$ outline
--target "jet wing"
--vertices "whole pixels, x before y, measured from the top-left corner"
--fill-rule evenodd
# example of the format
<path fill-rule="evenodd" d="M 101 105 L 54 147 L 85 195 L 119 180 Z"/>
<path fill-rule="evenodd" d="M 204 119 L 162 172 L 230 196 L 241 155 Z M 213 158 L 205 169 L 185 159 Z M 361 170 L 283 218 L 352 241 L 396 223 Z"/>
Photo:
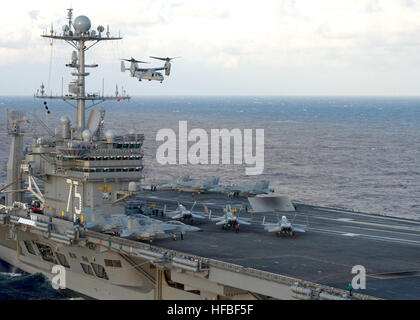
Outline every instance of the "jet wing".
<path fill-rule="evenodd" d="M 251 225 L 251 223 L 247 220 L 240 218 L 238 220 L 240 224 L 249 225 Z"/>
<path fill-rule="evenodd" d="M 143 231 L 139 232 L 138 231 L 137 235 L 142 238 L 146 238 L 153 237 L 156 235 L 154 233 Z"/>
<path fill-rule="evenodd" d="M 100 226 L 96 223 L 94 222 L 88 222 L 87 224 L 86 222 L 85 228 L 90 229 Z"/>
<path fill-rule="evenodd" d="M 267 226 L 269 227 L 265 227 L 265 229 L 266 231 L 271 233 L 273 232 L 277 232 L 281 231 L 281 227 L 279 226 Z"/>
<path fill-rule="evenodd" d="M 216 223 L 216 225 L 221 225 L 226 224 L 226 220 L 223 219 L 223 220 Z"/>
<path fill-rule="evenodd" d="M 181 219 L 183 216 L 183 214 L 179 213 L 181 214 L 176 214 L 170 218 L 174 219 Z"/>
<path fill-rule="evenodd" d="M 126 229 L 124 230 L 120 233 L 120 237 L 124 238 L 128 238 L 134 234 L 134 232 Z"/>
<path fill-rule="evenodd" d="M 209 215 L 209 219 L 212 221 L 215 221 L 226 220 L 225 216 L 215 216 L 211 215 L 210 217 Z"/>
<path fill-rule="evenodd" d="M 175 225 L 171 225 L 166 223 L 162 223 L 162 230 L 164 231 L 168 231 L 175 230 L 177 227 Z"/>
<path fill-rule="evenodd" d="M 192 217 L 198 219 L 206 219 L 206 217 L 201 214 L 193 213 L 192 212 Z"/>
<path fill-rule="evenodd" d="M 292 224 L 292 230 L 295 232 L 306 232 L 307 228 L 307 226 L 296 224 Z"/>
<path fill-rule="evenodd" d="M 195 232 L 200 231 L 201 229 L 197 227 L 191 226 L 186 226 L 187 230 L 186 228 L 186 231 Z"/>

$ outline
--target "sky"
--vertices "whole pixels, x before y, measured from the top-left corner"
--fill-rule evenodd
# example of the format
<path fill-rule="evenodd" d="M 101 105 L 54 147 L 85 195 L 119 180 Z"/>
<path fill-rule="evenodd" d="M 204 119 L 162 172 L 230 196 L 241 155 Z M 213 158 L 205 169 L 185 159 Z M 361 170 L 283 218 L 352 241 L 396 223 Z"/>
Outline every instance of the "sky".
<path fill-rule="evenodd" d="M 61 92 L 62 76 L 65 88 L 71 79 L 70 70 L 63 66 L 70 61 L 72 49 L 67 44 L 55 41 L 51 47 L 49 41 L 39 36 L 53 25 L 58 32 L 66 22 L 67 8 L 72 6 L 75 16 L 84 15 L 89 17 L 95 30 L 98 25 L 110 26 L 111 34 L 125 38 L 117 42 L 102 42 L 88 51 L 86 63 L 98 63 L 101 67 L 88 71 L 92 74 L 87 78 L 88 91 L 101 91 L 103 78 L 106 91 L 113 92 L 117 83 L 133 96 L 150 95 L 269 95 L 292 96 L 312 95 L 377 96 L 420 96 L 420 0 L 354 0 L 350 1 L 324 0 L 205 0 L 122 0 L 109 2 L 93 0 L 49 1 L 31 1 L 21 0 L 4 2 L 0 11 L 0 95 L 33 95 L 42 81 L 50 92 Z M 181 56 L 173 62 L 171 75 L 163 82 L 139 82 L 120 71 L 120 59 L 132 57 L 153 62 L 150 66 L 160 66 L 159 62 L 148 59 L 149 55 L 162 56 Z"/>

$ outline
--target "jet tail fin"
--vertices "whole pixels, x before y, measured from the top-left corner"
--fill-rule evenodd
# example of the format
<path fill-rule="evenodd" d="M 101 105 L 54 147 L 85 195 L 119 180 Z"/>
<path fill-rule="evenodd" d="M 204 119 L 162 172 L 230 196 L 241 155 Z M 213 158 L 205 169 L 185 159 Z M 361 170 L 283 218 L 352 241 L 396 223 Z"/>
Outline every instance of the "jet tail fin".
<path fill-rule="evenodd" d="M 258 194 L 259 193 L 269 193 L 269 188 L 270 180 L 262 180 L 264 181 L 260 181 L 255 184 L 253 189 L 254 193 Z"/>
<path fill-rule="evenodd" d="M 216 176 L 211 178 L 206 181 L 204 181 L 203 186 L 208 187 L 214 187 L 218 185 L 219 183 L 220 177 Z"/>

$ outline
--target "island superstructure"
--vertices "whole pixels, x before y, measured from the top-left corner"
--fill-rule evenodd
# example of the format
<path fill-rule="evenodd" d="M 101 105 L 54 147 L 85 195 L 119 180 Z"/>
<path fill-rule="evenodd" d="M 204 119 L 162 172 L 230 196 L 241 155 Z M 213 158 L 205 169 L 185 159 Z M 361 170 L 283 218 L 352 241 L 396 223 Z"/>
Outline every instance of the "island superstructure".
<path fill-rule="evenodd" d="M 66 269 L 66 289 L 97 299 L 371 299 L 382 295 L 355 293 L 351 298 L 344 289 L 352 277 L 351 270 L 354 264 L 365 264 L 368 272 L 374 275 L 420 270 L 420 262 L 411 258 L 417 255 L 420 244 L 420 222 L 374 216 L 342 210 L 322 208 L 295 203 L 287 214 L 298 215 L 298 219 L 310 215 L 312 222 L 308 233 L 301 237 L 284 239 L 274 237 L 260 228 L 247 227 L 237 234 L 216 228 L 212 223 L 199 224 L 202 232 L 188 233 L 183 240 L 149 238 L 147 242 L 120 237 L 116 230 L 87 228 L 88 222 L 98 224 L 101 219 L 115 220 L 125 216 L 128 204 L 135 200 L 147 205 L 151 203 L 159 208 L 175 208 L 179 202 L 186 203 L 192 202 L 185 193 L 174 191 L 146 191 L 141 189 L 143 174 L 143 136 L 134 129 L 123 135 L 118 135 L 114 130 L 105 128 L 105 110 L 101 108 L 91 110 L 86 120 L 86 109 L 108 100 L 127 100 L 131 98 L 123 92 L 110 96 L 86 93 L 86 68 L 95 68 L 99 66 L 86 64 L 86 52 L 101 41 L 119 41 L 122 37 L 112 37 L 109 27 L 99 26 L 93 31 L 89 17 L 80 16 L 73 20 L 73 11 L 68 9 L 68 22 L 59 33 L 52 29 L 41 37 L 67 42 L 74 49 L 67 67 L 74 69 L 75 80 L 70 83 L 68 95 L 47 95 L 43 84 L 35 97 L 45 101 L 58 99 L 77 108 L 75 125 L 67 115 L 60 118 L 61 132 L 55 132 L 38 118 L 32 121 L 38 121 L 46 131 L 46 135 L 38 136 L 31 132 L 26 124 L 31 120 L 19 111 L 9 111 L 7 128 L 11 141 L 5 192 L 7 201 L 0 208 L 0 258 L 28 273 L 42 273 L 51 280 L 54 276 L 52 269 L 57 264 Z M 228 202 L 233 206 L 242 207 L 248 204 L 247 198 L 229 199 L 224 193 L 198 194 L 195 200 L 219 216 Z M 247 212 L 242 216 L 260 224 L 263 217 Z M 418 297 L 400 282 L 399 292 L 414 298 Z M 32 134 L 32 144 L 24 149 L 23 136 Z M 274 221 L 278 212 L 264 212 L 264 219 Z M 389 250 L 400 253 L 399 265 L 388 254 Z M 386 285 L 386 276 L 375 276 L 379 287 Z M 369 259 L 373 252 L 376 256 L 376 262 Z M 329 241 L 329 237 L 335 237 L 341 241 Z M 155 217 L 166 222 L 166 217 Z"/>

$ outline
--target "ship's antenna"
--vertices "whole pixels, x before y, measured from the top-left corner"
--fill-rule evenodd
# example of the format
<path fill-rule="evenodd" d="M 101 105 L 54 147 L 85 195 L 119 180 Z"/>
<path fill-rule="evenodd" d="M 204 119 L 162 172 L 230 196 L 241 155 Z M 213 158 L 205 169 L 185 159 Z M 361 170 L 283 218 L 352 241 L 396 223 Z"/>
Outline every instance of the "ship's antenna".
<path fill-rule="evenodd" d="M 72 24 L 72 18 L 73 12 L 72 14 L 73 9 L 71 8 L 66 10 L 68 10 L 68 18 L 69 22 L 68 24 L 69 30 L 71 30 Z"/>
<path fill-rule="evenodd" d="M 75 50 L 72 55 L 71 63 L 65 65 L 76 70 L 71 74 L 77 78 L 69 84 L 69 94 L 60 96 L 46 95 L 43 87 L 41 87 L 40 96 L 38 92 L 34 97 L 45 99 L 60 99 L 71 105 L 70 101 L 77 101 L 77 130 L 76 135 L 80 138 L 82 133 L 85 128 L 85 107 L 86 101 L 92 101 L 94 106 L 107 100 L 126 99 L 131 99 L 127 96 L 121 97 L 119 95 L 106 97 L 103 92 L 102 97 L 97 94 L 86 94 L 85 78 L 90 74 L 85 71 L 86 68 L 95 68 L 99 66 L 96 64 L 87 65 L 85 61 L 85 52 L 101 41 L 118 40 L 123 39 L 120 37 L 113 37 L 110 32 L 109 26 L 107 26 L 106 33 L 106 37 L 101 36 L 105 29 L 103 26 L 99 25 L 96 30 L 91 30 L 91 22 L 89 18 L 85 16 L 78 16 L 73 22 L 73 9 L 68 9 L 67 18 L 69 23 L 64 25 L 61 34 L 57 33 L 51 25 L 50 34 L 46 33 L 42 37 L 51 39 L 51 44 L 53 40 L 63 40 L 73 47 Z"/>

